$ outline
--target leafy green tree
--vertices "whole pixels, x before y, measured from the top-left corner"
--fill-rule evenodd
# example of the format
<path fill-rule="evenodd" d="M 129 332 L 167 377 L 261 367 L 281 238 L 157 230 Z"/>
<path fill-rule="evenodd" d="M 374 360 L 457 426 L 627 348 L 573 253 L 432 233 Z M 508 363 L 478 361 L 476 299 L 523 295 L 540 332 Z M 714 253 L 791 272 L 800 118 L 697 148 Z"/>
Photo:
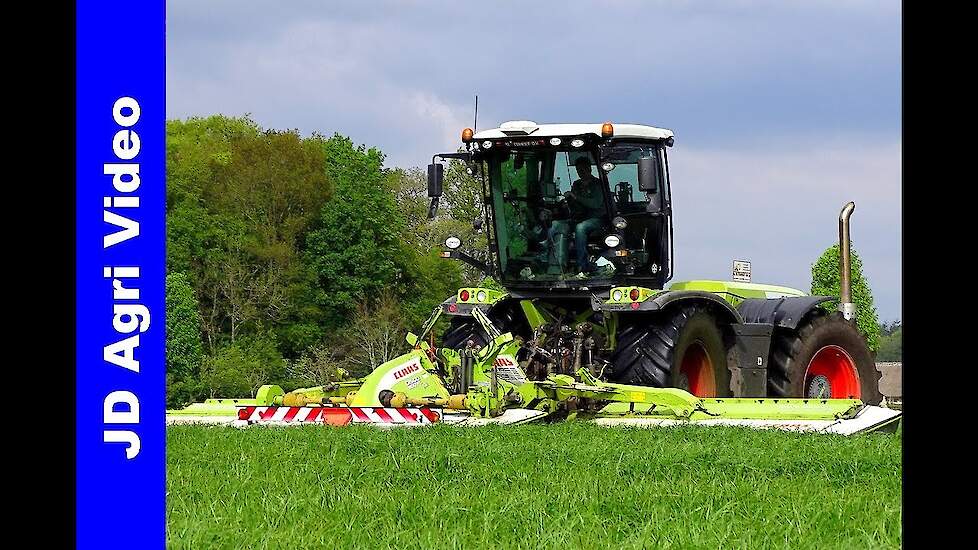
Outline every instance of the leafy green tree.
<path fill-rule="evenodd" d="M 851 276 L 852 298 L 857 310 L 856 326 L 865 337 L 871 351 L 876 352 L 880 346 L 880 326 L 870 287 L 862 272 L 862 262 L 853 247 L 851 254 Z M 812 266 L 812 276 L 811 295 L 829 296 L 838 298 L 840 294 L 840 261 L 839 244 L 834 244 L 825 251 Z"/>
<path fill-rule="evenodd" d="M 335 196 L 322 207 L 316 228 L 308 234 L 305 243 L 305 259 L 317 276 L 319 290 L 316 299 L 325 312 L 325 325 L 330 328 L 338 327 L 346 320 L 359 304 L 378 296 L 383 289 L 390 288 L 398 282 L 402 260 L 404 220 L 387 179 L 382 172 L 383 154 L 377 149 L 354 145 L 350 139 L 337 134 L 328 139 L 320 138 L 321 146 L 326 153 L 328 178 L 335 184 Z"/>
<path fill-rule="evenodd" d="M 403 254 L 404 261 L 402 286 L 398 294 L 407 326 L 413 328 L 419 328 L 435 307 L 457 291 L 461 287 L 466 285 L 458 262 L 439 257 L 439 249 L 423 250 L 414 250 L 406 249 Z"/>
<path fill-rule="evenodd" d="M 877 356 L 877 361 L 894 362 L 898 362 L 902 361 L 902 326 L 897 325 L 896 328 L 886 332 L 881 336 L 879 350 Z"/>
<path fill-rule="evenodd" d="M 316 279 L 301 257 L 301 245 L 309 228 L 333 190 L 326 174 L 326 155 L 317 138 L 302 139 L 296 131 L 278 132 L 261 130 L 251 119 L 218 116 L 167 122 L 168 199 L 168 269 L 188 274 L 201 302 L 203 332 L 211 352 L 225 340 L 233 341 L 243 334 L 256 334 L 272 328 L 285 351 L 295 356 L 313 340 L 311 327 L 320 325 L 322 314 L 309 297 L 315 294 Z"/>
<path fill-rule="evenodd" d="M 449 163 L 445 173 L 444 186 L 437 217 L 430 221 L 427 216 L 429 203 L 426 174 L 417 168 L 405 171 L 400 169 L 392 170 L 389 176 L 398 201 L 406 215 L 406 241 L 419 251 L 442 250 L 446 239 L 451 236 L 459 237 L 463 243 L 462 248 L 483 261 L 492 261 L 488 255 L 485 229 L 478 231 L 472 225 L 476 218 L 482 218 L 483 204 L 481 178 L 467 173 L 466 165 L 462 161 L 454 160 Z M 464 285 L 475 285 L 486 275 L 468 264 L 456 262 Z"/>
<path fill-rule="evenodd" d="M 167 168 L 166 200 L 167 234 L 167 272 L 182 272 L 190 276 L 195 285 L 199 276 L 201 259 L 221 248 L 226 231 L 240 229 L 225 227 L 227 220 L 222 220 L 219 212 L 205 201 L 206 190 L 215 179 L 214 168 L 229 163 L 232 155 L 232 141 L 242 137 L 257 136 L 261 130 L 250 118 L 232 118 L 221 116 L 213 116 L 205 118 L 191 118 L 185 121 L 168 120 L 166 126 Z"/>
<path fill-rule="evenodd" d="M 201 338 L 201 318 L 195 293 L 187 276 L 182 273 L 169 273 L 165 280 L 167 402 L 168 406 L 179 406 L 193 400 L 200 389 L 197 382 L 203 357 Z"/>

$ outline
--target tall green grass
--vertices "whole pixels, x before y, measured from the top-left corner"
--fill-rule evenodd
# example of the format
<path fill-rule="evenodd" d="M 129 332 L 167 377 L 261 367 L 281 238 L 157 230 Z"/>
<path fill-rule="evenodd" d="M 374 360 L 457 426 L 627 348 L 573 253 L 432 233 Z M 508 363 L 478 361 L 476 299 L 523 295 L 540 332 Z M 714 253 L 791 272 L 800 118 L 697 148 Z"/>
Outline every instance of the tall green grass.
<path fill-rule="evenodd" d="M 901 436 L 876 434 L 851 437 L 807 435 L 733 428 L 686 427 L 663 429 L 611 428 L 567 423 L 510 427 L 456 428 L 445 426 L 391 430 L 362 427 L 231 428 L 184 426 L 168 427 L 168 538 L 170 547 L 185 548 L 606 548 L 868 548 L 901 546 Z"/>

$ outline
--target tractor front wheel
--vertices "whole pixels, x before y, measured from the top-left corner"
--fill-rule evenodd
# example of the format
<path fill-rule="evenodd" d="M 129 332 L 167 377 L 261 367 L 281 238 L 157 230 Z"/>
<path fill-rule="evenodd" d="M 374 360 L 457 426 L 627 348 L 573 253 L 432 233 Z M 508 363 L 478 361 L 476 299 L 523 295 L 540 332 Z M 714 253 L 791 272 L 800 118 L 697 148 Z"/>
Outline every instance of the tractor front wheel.
<path fill-rule="evenodd" d="M 488 336 L 480 324 L 472 316 L 457 316 L 452 318 L 449 326 L 442 338 L 442 347 L 458 350 L 465 349 L 470 340 L 477 350 L 483 348 L 488 342 Z M 526 323 L 520 310 L 507 304 L 502 304 L 491 309 L 486 314 L 498 330 L 504 333 L 508 331 L 518 335 Z"/>
<path fill-rule="evenodd" d="M 714 315 L 704 306 L 687 306 L 662 315 L 631 319 L 626 316 L 621 317 L 616 349 L 612 357 L 614 380 L 621 383 L 659 387 L 679 387 L 701 397 L 730 397 L 730 372 L 727 365 L 727 351 L 721 330 Z"/>
<path fill-rule="evenodd" d="M 864 338 L 853 324 L 846 321 L 840 313 L 818 314 L 805 322 L 795 331 L 776 332 L 772 342 L 772 348 L 768 371 L 768 395 L 778 397 L 829 398 L 859 399 L 868 404 L 879 404 L 882 399 L 878 386 L 880 376 Z"/>

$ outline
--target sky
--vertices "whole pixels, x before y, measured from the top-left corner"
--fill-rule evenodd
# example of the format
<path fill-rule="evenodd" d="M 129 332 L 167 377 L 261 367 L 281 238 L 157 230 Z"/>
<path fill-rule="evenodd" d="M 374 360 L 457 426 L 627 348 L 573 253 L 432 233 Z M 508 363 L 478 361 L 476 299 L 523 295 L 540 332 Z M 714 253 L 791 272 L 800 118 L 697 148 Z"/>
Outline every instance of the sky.
<path fill-rule="evenodd" d="M 901 14 L 899 2 L 747 0 L 552 2 L 485 1 L 481 2 L 168 0 L 167 5 L 167 117 L 249 114 L 262 127 L 330 135 L 336 131 L 387 154 L 386 166 L 425 166 L 434 153 L 456 150 L 461 129 L 473 125 L 474 95 L 479 95 L 478 129 L 492 128 L 507 120 L 642 123 L 674 130 L 676 143 L 669 153 L 675 220 L 676 280 L 699 278 L 729 279 L 734 258 L 752 261 L 753 280 L 810 290 L 811 264 L 837 238 L 839 209 L 850 199 L 856 203 L 851 232 L 882 321 L 901 319 L 902 148 L 901 101 Z"/>

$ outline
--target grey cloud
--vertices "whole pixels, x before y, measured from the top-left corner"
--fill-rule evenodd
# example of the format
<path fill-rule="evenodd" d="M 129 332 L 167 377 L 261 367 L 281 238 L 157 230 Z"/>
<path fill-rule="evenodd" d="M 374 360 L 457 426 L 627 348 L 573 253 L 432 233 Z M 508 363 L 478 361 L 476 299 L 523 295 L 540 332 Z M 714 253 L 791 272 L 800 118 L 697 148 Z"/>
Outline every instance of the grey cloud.
<path fill-rule="evenodd" d="M 640 122 L 674 129 L 678 139 L 672 155 L 677 202 L 679 277 L 728 277 L 730 259 L 742 255 L 755 261 L 755 278 L 807 288 L 809 263 L 834 239 L 836 211 L 849 198 L 857 201 L 854 239 L 865 262 L 884 319 L 900 315 L 900 8 L 896 2 L 561 2 L 270 2 L 217 0 L 206 2 L 167 2 L 167 112 L 169 117 L 249 113 L 263 126 L 329 134 L 336 131 L 388 153 L 388 165 L 423 166 L 434 152 L 454 149 L 460 129 L 471 124 L 473 94 L 480 94 L 480 128 L 507 120 Z"/>
<path fill-rule="evenodd" d="M 899 142 L 881 143 L 858 141 L 833 143 L 771 143 L 769 149 L 739 150 L 701 150 L 676 146 L 669 152 L 676 217 L 677 278 L 729 278 L 732 259 L 752 260 L 754 281 L 784 284 L 808 291 L 810 283 L 810 266 L 825 248 L 837 241 L 837 218 L 842 205 L 851 199 L 858 205 L 852 219 L 853 243 L 863 260 L 865 273 L 876 296 L 877 308 L 882 319 L 901 318 L 901 146 Z"/>

